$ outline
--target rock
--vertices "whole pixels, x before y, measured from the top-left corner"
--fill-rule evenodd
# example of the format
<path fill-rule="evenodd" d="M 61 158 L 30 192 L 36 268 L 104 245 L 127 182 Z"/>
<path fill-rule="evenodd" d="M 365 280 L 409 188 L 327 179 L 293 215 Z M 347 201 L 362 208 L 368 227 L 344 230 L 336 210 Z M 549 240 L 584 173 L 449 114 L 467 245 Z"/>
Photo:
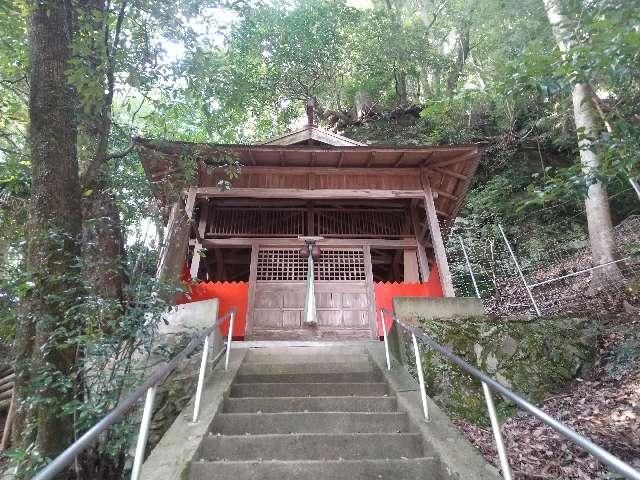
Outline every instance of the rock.
<path fill-rule="evenodd" d="M 483 316 L 449 319 L 417 318 L 421 328 L 438 343 L 449 346 L 454 352 L 501 383 L 533 402 L 537 402 L 560 390 L 574 379 L 587 375 L 597 350 L 597 332 L 589 319 L 568 317 L 547 318 L 508 321 Z M 474 422 L 486 422 L 486 411 L 480 383 L 446 360 L 438 353 L 424 347 L 423 364 L 429 394 L 444 408 L 453 414 Z M 509 408 L 509 402 L 497 397 L 497 409 Z"/>

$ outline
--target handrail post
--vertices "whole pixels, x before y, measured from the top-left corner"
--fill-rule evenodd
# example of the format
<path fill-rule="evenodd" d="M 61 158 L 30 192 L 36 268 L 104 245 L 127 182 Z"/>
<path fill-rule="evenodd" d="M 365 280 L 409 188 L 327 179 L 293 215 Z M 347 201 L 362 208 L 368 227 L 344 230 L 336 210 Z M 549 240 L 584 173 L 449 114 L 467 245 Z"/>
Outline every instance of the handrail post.
<path fill-rule="evenodd" d="M 391 370 L 390 354 L 389 349 L 387 334 L 387 329 L 384 315 L 384 311 L 382 308 L 380 311 L 380 315 L 383 332 L 383 337 L 385 350 L 387 369 Z"/>
<path fill-rule="evenodd" d="M 511 480 L 512 478 L 510 466 L 504 445 L 503 439 L 491 392 L 487 384 L 483 381 L 481 381 L 483 391 L 490 419 L 492 429 L 501 467 L 505 480 Z M 481 299 L 481 295 L 475 277 L 464 243 L 463 238 L 459 236 L 459 240 L 466 263 L 468 269 L 473 283 L 477 298 Z"/>
<path fill-rule="evenodd" d="M 202 355 L 200 368 L 195 399 L 194 404 L 193 419 L 193 423 L 197 423 L 200 407 L 201 399 L 205 376 L 206 371 L 208 354 L 209 348 L 209 335 L 204 340 L 203 350 Z"/>
<path fill-rule="evenodd" d="M 418 375 L 420 391 L 425 421 L 429 421 L 429 415 L 426 392 L 424 377 L 421 358 L 416 336 L 412 332 L 412 338 L 417 371 Z"/>
<path fill-rule="evenodd" d="M 139 480 L 142 465 L 144 458 L 144 454 L 148 438 L 148 435 L 152 417 L 154 400 L 157 386 L 153 385 L 147 390 L 145 402 L 136 446 L 133 466 L 131 476 L 131 480 Z"/>
<path fill-rule="evenodd" d="M 489 387 L 485 382 L 481 382 L 484 395 L 487 406 L 490 419 L 495 442 L 498 453 L 502 474 L 505 480 L 511 480 L 512 476 L 508 458 L 506 452 L 494 404 Z"/>
<path fill-rule="evenodd" d="M 229 361 L 231 345 L 232 340 L 234 321 L 236 312 L 234 309 L 231 313 L 230 318 L 229 330 L 228 330 L 226 350 L 225 359 L 225 370 L 228 370 Z"/>

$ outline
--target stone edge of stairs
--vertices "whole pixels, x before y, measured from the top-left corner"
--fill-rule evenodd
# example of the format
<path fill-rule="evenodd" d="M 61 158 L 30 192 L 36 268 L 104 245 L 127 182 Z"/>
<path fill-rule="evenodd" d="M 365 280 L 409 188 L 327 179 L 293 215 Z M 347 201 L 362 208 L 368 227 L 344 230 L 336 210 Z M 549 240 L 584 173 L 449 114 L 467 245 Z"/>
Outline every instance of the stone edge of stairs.
<path fill-rule="evenodd" d="M 199 421 L 193 424 L 192 420 L 194 397 L 189 401 L 157 445 L 149 454 L 142 467 L 140 480 L 181 480 L 186 478 L 190 464 L 218 412 L 222 409 L 226 394 L 229 390 L 246 355 L 248 349 L 238 348 L 231 348 L 229 370 L 225 371 L 223 362 L 219 362 L 207 377 L 203 390 Z"/>
<path fill-rule="evenodd" d="M 498 480 L 502 478 L 497 469 L 487 462 L 482 456 L 454 425 L 449 418 L 429 397 L 427 398 L 430 420 L 425 423 L 418 385 L 405 367 L 399 364 L 396 360 L 392 358 L 392 369 L 387 371 L 384 344 L 367 345 L 367 349 L 372 361 L 382 373 L 390 391 L 394 392 L 397 401 L 398 411 L 405 412 L 409 415 L 410 420 L 422 435 L 431 452 L 440 462 L 442 478 L 459 479 L 490 480 Z"/>

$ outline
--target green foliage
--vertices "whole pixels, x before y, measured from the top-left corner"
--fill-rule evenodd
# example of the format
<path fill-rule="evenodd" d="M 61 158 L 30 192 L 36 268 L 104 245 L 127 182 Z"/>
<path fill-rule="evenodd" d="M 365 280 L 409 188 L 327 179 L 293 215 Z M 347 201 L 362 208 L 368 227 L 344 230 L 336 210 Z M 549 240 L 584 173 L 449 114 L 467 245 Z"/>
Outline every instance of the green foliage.
<path fill-rule="evenodd" d="M 107 2 L 108 11 L 86 7 L 93 2 L 74 2 L 73 56 L 67 74 L 76 94 L 76 114 L 81 129 L 76 148 L 83 167 L 93 157 L 105 118 L 110 120 L 106 155 L 126 151 L 135 135 L 208 143 L 237 143 L 261 140 L 290 128 L 298 120 L 308 99 L 314 101 L 323 124 L 368 142 L 413 145 L 486 141 L 488 149 L 454 232 L 473 231 L 477 237 L 467 239 L 470 248 L 490 258 L 493 246 L 481 239 L 495 238 L 494 223 L 504 220 L 508 235 L 520 234 L 515 247 L 525 272 L 551 261 L 544 252 L 569 253 L 585 245 L 587 229 L 576 215 L 590 181 L 607 183 L 616 221 L 639 210 L 627 178 L 639 175 L 640 36 L 637 21 L 638 1 L 563 2 L 572 24 L 571 49 L 562 56 L 556 47 L 541 1 L 511 0 L 454 0 L 443 2 L 373 1 L 371 8 L 356 8 L 344 0 L 303 0 L 244 2 L 177 0 L 129 0 L 119 22 L 122 0 Z M 28 405 L 35 407 L 48 400 L 42 389 L 74 393 L 73 403 L 50 406 L 52 414 L 75 411 L 79 434 L 111 408 L 142 376 L 133 359 L 148 354 L 148 341 L 165 306 L 158 293 L 166 287 L 154 283 L 156 252 L 141 232 L 136 242 L 132 234 L 163 223 L 150 185 L 135 152 L 111 157 L 103 169 L 105 189 L 114 197 L 127 238 L 123 259 L 126 279 L 124 304 L 77 292 L 76 302 L 67 309 L 68 322 L 78 327 L 52 326 L 49 347 L 62 339 L 79 354 L 70 375 L 53 371 L 46 365 L 33 365 L 36 375 Z M 10 343 L 20 318 L 15 305 L 33 293 L 33 283 L 22 274 L 31 178 L 28 148 L 28 50 L 26 30 L 27 2 L 0 0 L 0 327 L 0 338 Z M 592 142 L 603 164 L 598 171 L 584 172 L 578 166 L 577 132 L 573 123 L 570 93 L 574 82 L 588 80 L 600 96 L 601 124 Z M 127 418 L 82 459 L 89 479 L 104 467 L 112 478 L 122 478 L 127 451 L 135 434 Z M 449 387 L 450 411 L 485 423 L 482 403 L 470 379 L 425 351 L 425 358 L 435 366 L 427 372 L 432 385 L 445 374 L 454 380 Z M 205 164 L 211 172 L 225 171 L 224 189 L 238 175 L 239 161 L 222 148 L 187 148 L 178 160 L 184 183 L 192 180 L 196 166 Z M 540 371 L 529 371 L 531 380 L 545 374 L 555 383 L 571 372 L 557 343 L 549 344 L 540 331 L 532 332 L 526 351 L 539 358 Z M 14 461 L 34 470 L 44 462 L 34 445 L 12 453 Z M 479 327 L 472 323 L 442 340 L 477 338 Z M 621 366 L 637 356 L 631 344 L 621 343 L 618 353 Z M 534 388 L 505 361 L 504 368 L 524 389 Z M 368 99 L 363 118 L 355 118 L 355 96 Z M 554 339 L 572 335 L 572 331 L 551 326 Z M 469 281 L 465 272 L 453 272 L 457 281 Z M 61 293 L 51 287 L 50 298 L 54 302 Z M 454 256 L 460 254 L 454 241 L 449 251 Z M 112 81 L 114 99 L 109 103 L 109 86 Z M 95 192 L 90 185 L 84 193 L 88 198 Z M 499 407 L 507 414 L 511 406 L 501 403 Z"/>

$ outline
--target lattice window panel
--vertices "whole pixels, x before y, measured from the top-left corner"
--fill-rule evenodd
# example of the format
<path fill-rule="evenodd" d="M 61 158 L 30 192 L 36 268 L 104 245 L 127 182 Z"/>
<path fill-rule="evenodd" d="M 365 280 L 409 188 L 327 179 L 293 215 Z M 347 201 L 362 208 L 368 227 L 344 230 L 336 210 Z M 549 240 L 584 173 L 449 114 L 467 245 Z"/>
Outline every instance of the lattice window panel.
<path fill-rule="evenodd" d="M 274 281 L 293 282 L 306 280 L 307 266 L 307 259 L 300 256 L 299 249 L 261 249 L 258 254 L 257 271 L 257 281 Z M 364 252 L 360 250 L 323 250 L 321 258 L 314 263 L 314 279 L 321 281 L 364 281 L 366 277 L 364 258 Z"/>
<path fill-rule="evenodd" d="M 254 237 L 297 237 L 306 233 L 306 210 L 291 208 L 244 208 L 230 207 L 211 210 L 205 235 L 215 237 L 235 236 Z"/>
<path fill-rule="evenodd" d="M 319 261 L 315 262 L 314 279 L 322 281 L 364 281 L 366 277 L 364 258 L 364 252 L 361 250 L 323 250 L 322 255 Z"/>
<path fill-rule="evenodd" d="M 317 234 L 321 236 L 332 237 L 338 236 L 372 238 L 394 238 L 403 236 L 407 234 L 408 218 L 406 212 L 402 210 L 384 209 L 316 209 L 317 229 Z"/>
<path fill-rule="evenodd" d="M 257 271 L 257 281 L 306 281 L 307 260 L 300 256 L 299 249 L 260 249 L 258 254 Z"/>

